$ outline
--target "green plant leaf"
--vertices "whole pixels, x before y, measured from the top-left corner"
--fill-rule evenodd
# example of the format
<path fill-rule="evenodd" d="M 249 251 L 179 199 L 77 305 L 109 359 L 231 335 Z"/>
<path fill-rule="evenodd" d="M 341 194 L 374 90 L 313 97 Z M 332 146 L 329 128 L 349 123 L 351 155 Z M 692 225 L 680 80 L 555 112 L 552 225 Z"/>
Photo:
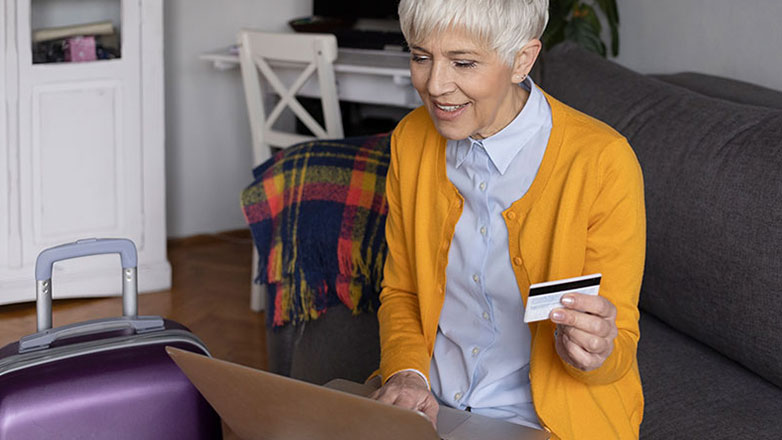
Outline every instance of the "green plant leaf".
<path fill-rule="evenodd" d="M 611 44 L 612 54 L 615 58 L 619 53 L 619 38 L 618 29 L 616 25 L 610 25 L 611 35 Z"/>
<path fill-rule="evenodd" d="M 564 29 L 568 21 L 573 8 L 577 4 L 576 0 L 553 0 L 550 2 L 549 15 L 549 20 L 548 25 L 542 37 L 542 41 L 545 49 L 547 50 L 551 48 L 565 40 Z"/>
<path fill-rule="evenodd" d="M 580 4 L 573 12 L 573 16 L 572 20 L 584 20 L 588 24 L 590 29 L 599 37 L 602 30 L 602 26 L 599 18 L 595 9 L 591 5 L 587 4 Z"/>
<path fill-rule="evenodd" d="M 560 43 L 565 40 L 564 29 L 566 25 L 566 21 L 560 17 L 554 18 L 552 17 L 549 22 L 547 27 L 541 39 L 544 47 L 547 50 Z"/>
<path fill-rule="evenodd" d="M 565 20 L 569 17 L 572 11 L 577 5 L 577 0 L 551 0 L 549 7 L 550 20 L 556 17 L 560 19 Z"/>
<path fill-rule="evenodd" d="M 619 50 L 619 38 L 618 31 L 619 19 L 618 8 L 615 0 L 594 0 L 606 17 L 611 33 L 611 47 L 613 56 L 618 56 Z"/>
<path fill-rule="evenodd" d="M 619 24 L 618 8 L 615 0 L 595 0 L 595 2 L 603 13 L 604 13 L 609 23 Z"/>
<path fill-rule="evenodd" d="M 573 41 L 586 49 L 597 53 L 604 57 L 606 56 L 606 47 L 600 38 L 600 34 L 596 30 L 593 20 L 581 15 L 574 17 L 566 26 L 564 32 L 566 39 Z"/>
<path fill-rule="evenodd" d="M 542 38 L 544 48 L 548 50 L 565 40 L 571 40 L 588 49 L 605 56 L 607 51 L 606 45 L 602 40 L 601 32 L 603 23 L 595 8 L 599 8 L 609 27 L 611 37 L 611 54 L 617 57 L 619 49 L 619 36 L 618 32 L 619 14 L 616 0 L 560 0 L 550 0 L 549 17 L 549 23 Z"/>

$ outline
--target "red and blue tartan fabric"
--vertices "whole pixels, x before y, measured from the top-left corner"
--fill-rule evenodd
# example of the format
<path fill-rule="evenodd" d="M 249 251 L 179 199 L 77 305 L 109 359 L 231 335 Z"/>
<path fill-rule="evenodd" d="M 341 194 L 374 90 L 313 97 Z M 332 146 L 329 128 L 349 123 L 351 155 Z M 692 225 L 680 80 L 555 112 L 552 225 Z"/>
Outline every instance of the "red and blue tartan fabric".
<path fill-rule="evenodd" d="M 390 134 L 334 140 L 318 140 L 297 145 L 283 150 L 254 170 L 255 181 L 242 192 L 241 204 L 259 254 L 258 282 L 268 284 L 267 322 L 274 327 L 315 319 L 331 306 L 342 303 L 356 313 L 377 309 L 384 262 L 386 257 L 385 224 L 387 212 L 385 182 L 390 156 Z"/>

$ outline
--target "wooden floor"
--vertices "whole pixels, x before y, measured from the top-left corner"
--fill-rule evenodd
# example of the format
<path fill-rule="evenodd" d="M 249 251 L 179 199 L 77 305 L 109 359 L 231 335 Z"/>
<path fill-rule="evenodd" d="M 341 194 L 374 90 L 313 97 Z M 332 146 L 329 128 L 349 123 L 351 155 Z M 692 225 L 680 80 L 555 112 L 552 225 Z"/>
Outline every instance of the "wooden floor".
<path fill-rule="evenodd" d="M 252 312 L 249 308 L 250 271 L 252 244 L 248 231 L 238 231 L 228 233 L 194 237 L 170 241 L 167 250 L 173 273 L 172 288 L 168 291 L 139 295 L 139 315 L 160 315 L 183 324 L 205 342 L 213 357 L 265 370 L 267 365 L 263 313 Z M 121 298 L 106 298 L 85 300 L 55 300 L 53 306 L 53 321 L 55 326 L 91 319 L 121 315 Z M 0 347 L 36 331 L 36 317 L 34 303 L 0 306 Z M 237 438 L 226 429 L 226 440 Z"/>

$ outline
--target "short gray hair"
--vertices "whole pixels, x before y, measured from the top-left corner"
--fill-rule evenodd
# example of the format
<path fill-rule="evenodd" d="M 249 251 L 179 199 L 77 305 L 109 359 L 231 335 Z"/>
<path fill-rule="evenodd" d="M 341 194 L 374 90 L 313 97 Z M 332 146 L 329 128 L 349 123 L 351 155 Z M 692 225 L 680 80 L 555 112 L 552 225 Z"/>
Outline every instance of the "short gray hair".
<path fill-rule="evenodd" d="M 453 26 L 462 27 L 479 38 L 498 54 L 508 65 L 512 64 L 518 51 L 531 40 L 541 37 L 548 21 L 549 0 L 401 0 L 398 9 L 402 31 L 409 45 L 417 45 L 432 33 L 443 31 Z"/>

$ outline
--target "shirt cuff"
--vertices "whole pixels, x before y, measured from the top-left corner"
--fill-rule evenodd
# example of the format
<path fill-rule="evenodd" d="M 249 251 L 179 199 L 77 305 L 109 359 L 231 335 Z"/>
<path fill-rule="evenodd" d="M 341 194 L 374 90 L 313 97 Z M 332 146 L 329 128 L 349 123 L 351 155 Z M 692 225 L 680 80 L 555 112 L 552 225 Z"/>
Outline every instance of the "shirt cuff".
<path fill-rule="evenodd" d="M 419 375 L 425 382 L 428 390 L 431 391 L 431 387 L 429 382 L 427 378 L 423 373 L 416 369 L 405 369 L 392 373 L 389 377 L 389 379 L 395 375 L 399 373 L 406 372 L 413 372 Z"/>

